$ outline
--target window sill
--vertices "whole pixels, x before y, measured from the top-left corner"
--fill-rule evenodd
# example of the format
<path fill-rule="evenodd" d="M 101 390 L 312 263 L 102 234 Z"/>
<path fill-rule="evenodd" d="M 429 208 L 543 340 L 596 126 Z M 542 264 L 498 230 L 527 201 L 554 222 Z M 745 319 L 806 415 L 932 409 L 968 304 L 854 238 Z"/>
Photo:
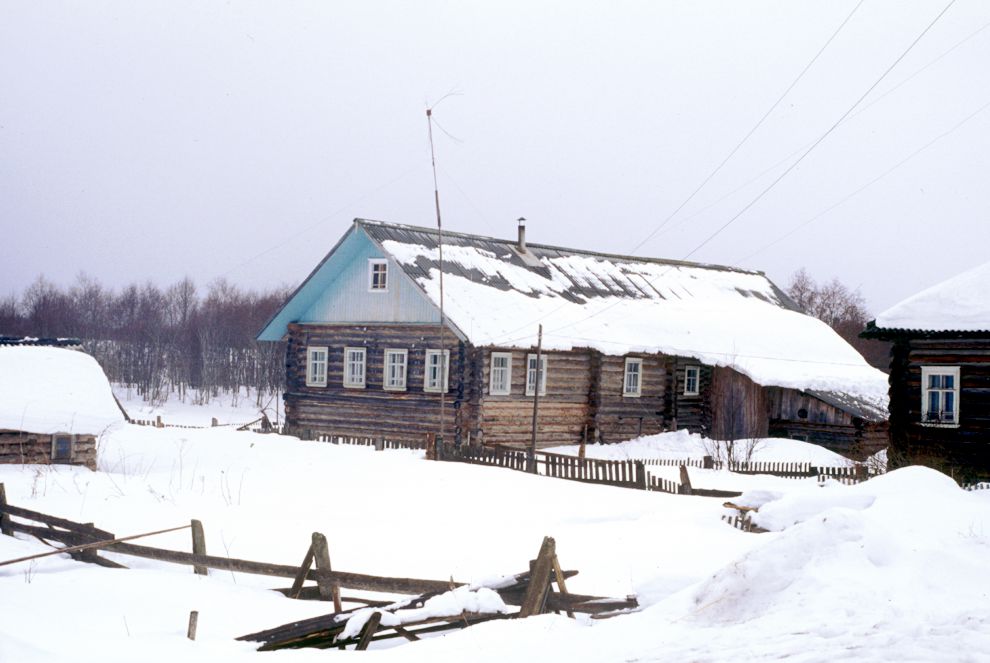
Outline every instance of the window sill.
<path fill-rule="evenodd" d="M 624 393 L 623 392 L 622 397 L 627 398 L 639 398 L 641 397 L 641 393 Z"/>
<path fill-rule="evenodd" d="M 327 383 L 313 383 L 307 382 L 304 386 L 311 388 L 325 388 L 327 387 Z"/>
<path fill-rule="evenodd" d="M 343 387 L 347 389 L 365 389 L 366 385 L 362 383 L 363 384 L 353 384 L 345 383 L 344 382 Z"/>
<path fill-rule="evenodd" d="M 961 425 L 957 422 L 952 423 L 930 422 L 917 422 L 920 426 L 928 428 L 943 428 L 952 429 L 959 428 Z"/>
<path fill-rule="evenodd" d="M 399 387 L 382 386 L 384 391 L 395 392 L 404 392 L 408 390 L 405 386 Z"/>

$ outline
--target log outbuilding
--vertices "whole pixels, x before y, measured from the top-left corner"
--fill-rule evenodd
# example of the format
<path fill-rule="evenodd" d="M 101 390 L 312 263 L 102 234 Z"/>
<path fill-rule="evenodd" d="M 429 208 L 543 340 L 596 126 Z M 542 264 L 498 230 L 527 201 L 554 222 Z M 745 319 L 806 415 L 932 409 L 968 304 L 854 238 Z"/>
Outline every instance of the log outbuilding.
<path fill-rule="evenodd" d="M 106 375 L 93 357 L 78 349 L 78 344 L 65 339 L 51 340 L 0 338 L 0 463 L 33 464 L 65 464 L 82 465 L 95 470 L 97 463 L 97 443 L 100 435 L 109 427 L 126 419 L 114 398 Z"/>
<path fill-rule="evenodd" d="M 926 465 L 942 471 L 964 482 L 990 479 L 990 262 L 914 295 L 879 315 L 861 335 L 868 338 L 892 341 L 889 387 L 890 403 L 890 440 L 887 462 L 891 468 L 914 464 Z"/>
<path fill-rule="evenodd" d="M 421 440 L 427 432 L 440 432 L 441 407 L 445 410 L 443 434 L 446 441 L 521 444 L 530 440 L 534 395 L 539 394 L 538 445 L 548 446 L 589 441 L 617 442 L 644 434 L 684 428 L 720 439 L 781 436 L 818 442 L 845 453 L 863 454 L 885 444 L 886 379 L 826 325 L 802 313 L 764 274 L 729 267 L 616 255 L 526 243 L 524 226 L 512 241 L 459 233 L 443 233 L 443 322 L 441 316 L 439 235 L 436 230 L 359 219 L 257 336 L 260 341 L 287 340 L 286 422 L 301 435 L 327 434 Z M 538 325 L 543 324 L 542 344 L 537 339 Z"/>

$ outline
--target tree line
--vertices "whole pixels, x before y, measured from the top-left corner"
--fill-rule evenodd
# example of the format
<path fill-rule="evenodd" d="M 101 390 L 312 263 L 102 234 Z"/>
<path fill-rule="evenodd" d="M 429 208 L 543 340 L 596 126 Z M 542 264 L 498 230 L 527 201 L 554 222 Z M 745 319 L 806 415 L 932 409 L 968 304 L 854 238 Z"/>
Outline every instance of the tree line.
<path fill-rule="evenodd" d="M 283 343 L 257 343 L 254 336 L 292 293 L 286 286 L 262 292 L 246 291 L 222 278 L 211 283 L 202 294 L 192 279 L 187 277 L 163 289 L 150 282 L 112 289 L 85 275 L 80 275 L 72 286 L 60 287 L 41 276 L 19 296 L 9 295 L 0 300 L 0 335 L 80 338 L 84 348 L 100 362 L 111 381 L 136 389 L 147 401 L 162 402 L 173 392 L 184 399 L 191 388 L 201 403 L 224 392 L 239 395 L 241 386 L 254 389 L 259 408 L 283 388 L 285 347 Z"/>

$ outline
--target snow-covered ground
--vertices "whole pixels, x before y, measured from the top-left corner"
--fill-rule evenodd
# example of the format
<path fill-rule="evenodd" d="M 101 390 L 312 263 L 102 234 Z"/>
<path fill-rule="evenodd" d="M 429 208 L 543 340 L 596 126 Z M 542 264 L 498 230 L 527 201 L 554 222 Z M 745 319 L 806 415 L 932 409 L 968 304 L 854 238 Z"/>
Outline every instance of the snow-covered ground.
<path fill-rule="evenodd" d="M 287 564 L 299 564 L 314 530 L 326 533 L 335 570 L 472 582 L 524 570 L 546 534 L 554 536 L 563 566 L 581 571 L 569 584 L 571 591 L 620 597 L 635 592 L 644 606 L 640 612 L 602 621 L 552 615 L 484 624 L 437 638 L 359 654 L 306 650 L 257 654 L 253 644 L 233 641 L 234 636 L 329 612 L 327 604 L 289 600 L 264 588 L 288 585 L 288 581 L 212 571 L 209 577 L 195 576 L 189 568 L 109 554 L 131 570 L 104 569 L 57 556 L 0 569 L 0 662 L 53 661 L 309 661 L 349 655 L 400 661 L 739 661 L 787 659 L 797 661 L 990 661 L 990 491 L 966 493 L 934 471 L 909 467 L 852 487 L 758 476 L 735 477 L 744 500 L 763 504 L 757 518 L 771 533 L 747 534 L 721 523 L 722 500 L 651 493 L 536 477 L 504 469 L 425 461 L 422 453 L 329 445 L 217 428 L 200 430 L 141 427 L 119 423 L 100 440 L 100 472 L 57 466 L 0 466 L 9 502 L 98 526 L 123 536 L 203 520 L 210 553 Z M 0 536 L 0 561 L 49 549 L 38 541 Z M 146 544 L 191 549 L 186 531 L 150 538 Z M 185 631 L 189 610 L 200 610 L 198 640 L 187 641 Z M 791 459 L 779 448 L 775 460 L 807 460 L 796 444 Z"/>

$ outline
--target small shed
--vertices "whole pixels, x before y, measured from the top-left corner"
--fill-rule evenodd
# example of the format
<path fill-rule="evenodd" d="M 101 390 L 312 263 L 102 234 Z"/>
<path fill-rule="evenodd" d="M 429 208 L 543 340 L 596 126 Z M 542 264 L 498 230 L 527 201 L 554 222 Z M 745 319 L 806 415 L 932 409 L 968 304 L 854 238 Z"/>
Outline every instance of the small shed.
<path fill-rule="evenodd" d="M 918 293 L 880 314 L 861 335 L 866 338 L 893 341 L 889 380 L 890 443 L 888 457 L 890 468 L 918 464 L 932 467 L 964 481 L 990 478 L 990 262 Z"/>
<path fill-rule="evenodd" d="M 95 359 L 61 339 L 48 346 L 35 339 L 17 341 L 7 338 L 0 345 L 0 463 L 75 464 L 96 470 L 96 444 L 100 435 L 110 427 L 125 420 L 125 416 L 114 398 L 107 377 Z"/>

